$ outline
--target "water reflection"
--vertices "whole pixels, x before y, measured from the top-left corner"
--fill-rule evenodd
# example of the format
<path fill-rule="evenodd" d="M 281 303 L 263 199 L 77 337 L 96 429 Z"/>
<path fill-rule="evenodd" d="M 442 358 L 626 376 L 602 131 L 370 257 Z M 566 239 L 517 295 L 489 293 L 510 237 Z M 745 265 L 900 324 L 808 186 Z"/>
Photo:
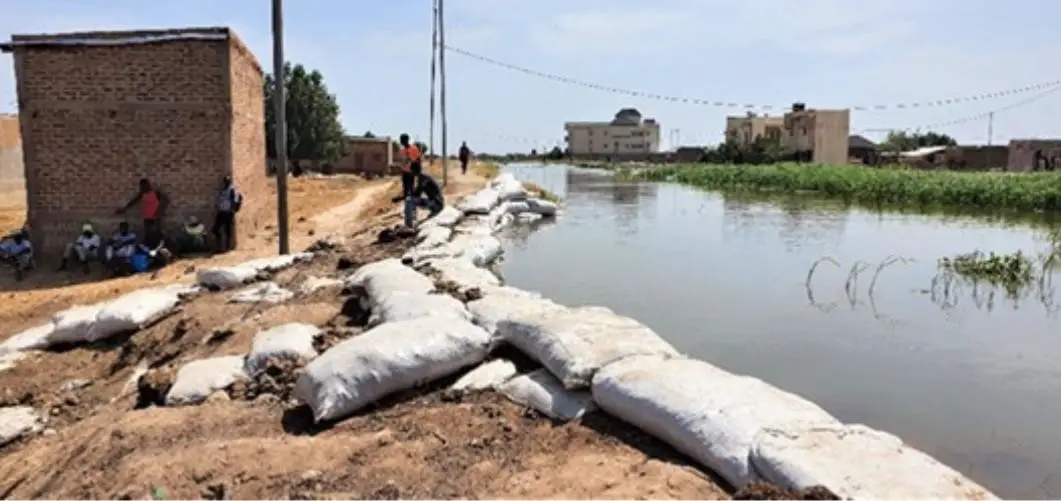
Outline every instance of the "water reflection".
<path fill-rule="evenodd" d="M 564 304 L 600 304 L 645 322 L 682 351 L 735 372 L 753 375 L 818 402 L 843 420 L 862 422 L 897 434 L 1008 498 L 1058 497 L 1061 485 L 1043 480 L 1061 469 L 1061 435 L 1056 431 L 1061 415 L 1061 343 L 1054 314 L 1052 285 L 1024 290 L 1015 302 L 981 284 L 933 282 L 939 258 L 979 250 L 1002 253 L 1040 248 L 1042 231 L 1011 225 L 1012 220 L 881 212 L 799 197 L 752 197 L 701 191 L 668 184 L 614 183 L 597 173 L 572 172 L 560 167 L 520 167 L 515 174 L 557 193 L 567 192 L 564 215 L 547 230 L 510 245 L 503 271 L 508 284 L 540 292 Z M 809 267 L 827 255 L 838 264 L 820 264 L 808 282 Z"/>
<path fill-rule="evenodd" d="M 524 218 L 498 232 L 498 236 L 504 240 L 510 245 L 518 250 L 526 250 L 531 234 L 535 234 L 555 224 L 556 218 L 546 218 L 538 217 L 536 218 Z"/>

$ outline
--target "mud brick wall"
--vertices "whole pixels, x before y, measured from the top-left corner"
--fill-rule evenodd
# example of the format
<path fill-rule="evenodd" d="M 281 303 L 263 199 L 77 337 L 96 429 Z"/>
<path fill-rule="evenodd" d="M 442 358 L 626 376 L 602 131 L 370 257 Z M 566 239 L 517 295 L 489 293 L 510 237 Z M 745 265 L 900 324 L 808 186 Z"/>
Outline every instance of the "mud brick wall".
<path fill-rule="evenodd" d="M 233 179 L 244 195 L 244 203 L 237 218 L 237 240 L 246 238 L 264 227 L 268 221 L 276 221 L 271 209 L 275 198 L 275 191 L 267 176 L 264 120 L 265 106 L 263 88 L 264 80 L 262 71 L 256 58 L 237 37 L 233 34 L 229 44 L 229 71 L 231 111 L 231 166 Z"/>
<path fill-rule="evenodd" d="M 388 174 L 392 163 L 400 156 L 400 150 L 398 144 L 386 138 L 351 138 L 346 141 L 344 155 L 339 159 L 331 164 L 330 172 L 338 174 L 355 174 L 374 177 L 384 176 Z"/>
<path fill-rule="evenodd" d="M 1043 159 L 1051 161 L 1056 169 L 1061 169 L 1061 140 L 1055 139 L 1015 139 L 1010 141 L 1006 171 L 1025 172 L 1035 170 L 1035 153 L 1038 151 Z"/>
<path fill-rule="evenodd" d="M 21 138 L 18 117 L 12 114 L 0 114 L 0 207 L 22 206 L 25 202 L 25 182 L 22 153 Z"/>
<path fill-rule="evenodd" d="M 138 179 L 146 176 L 171 197 L 171 205 L 165 221 L 168 231 L 176 231 L 186 216 L 194 215 L 209 223 L 213 216 L 222 177 L 233 174 L 248 200 L 248 212 L 241 215 L 242 227 L 254 228 L 268 187 L 261 164 L 264 156 L 261 72 L 254 58 L 226 28 L 127 32 L 103 32 L 15 36 L 13 46 L 25 157 L 29 220 L 35 245 L 48 255 L 59 251 L 84 220 L 91 220 L 106 233 L 124 219 L 140 227 L 138 206 L 123 217 L 113 213 L 135 193 Z M 164 42 L 105 45 L 34 45 L 42 40 L 127 39 L 132 36 L 155 37 L 162 35 L 177 37 Z M 189 35 L 228 35 L 214 40 L 178 38 Z"/>

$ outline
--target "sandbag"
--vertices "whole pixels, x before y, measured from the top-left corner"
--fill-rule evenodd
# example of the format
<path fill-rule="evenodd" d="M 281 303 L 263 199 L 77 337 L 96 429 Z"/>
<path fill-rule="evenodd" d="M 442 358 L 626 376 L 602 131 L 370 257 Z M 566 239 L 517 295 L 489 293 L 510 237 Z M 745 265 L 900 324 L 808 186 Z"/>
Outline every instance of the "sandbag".
<path fill-rule="evenodd" d="M 635 355 L 678 356 L 677 350 L 661 338 L 650 328 L 631 318 L 619 315 L 605 308 L 595 307 L 582 307 L 562 310 L 548 315 L 535 314 L 505 319 L 498 323 L 498 334 L 506 341 L 538 361 L 561 381 L 568 390 L 576 390 L 588 387 L 593 374 L 603 366 L 613 361 Z"/>
<path fill-rule="evenodd" d="M 540 369 L 530 373 L 517 376 L 506 381 L 497 388 L 499 392 L 514 402 L 523 406 L 531 408 L 553 419 L 565 421 L 582 418 L 586 414 L 597 409 L 590 393 L 585 391 L 573 392 L 565 390 L 560 382 L 545 369 Z"/>
<path fill-rule="evenodd" d="M 250 353 L 246 356 L 245 371 L 252 376 L 265 369 L 269 359 L 303 360 L 308 361 L 316 357 L 318 353 L 314 347 L 314 340 L 321 335 L 321 330 L 313 325 L 302 323 L 290 323 L 274 327 L 260 332 L 255 335 Z"/>
<path fill-rule="evenodd" d="M 344 289 L 369 298 L 370 304 L 387 294 L 395 292 L 404 292 L 426 294 L 434 290 L 435 286 L 431 280 L 395 259 L 387 259 L 361 268 L 344 281 Z"/>
<path fill-rule="evenodd" d="M 519 181 L 510 173 L 502 173 L 491 182 L 491 187 L 497 191 L 499 200 L 503 202 L 505 201 L 522 200 L 527 197 L 527 192 L 523 184 Z"/>
<path fill-rule="evenodd" d="M 477 266 L 468 259 L 440 259 L 429 262 L 429 268 L 437 272 L 440 279 L 451 282 L 457 285 L 458 291 L 462 293 L 474 288 L 482 290 L 501 286 L 501 280 L 493 272 Z"/>
<path fill-rule="evenodd" d="M 44 418 L 33 407 L 27 406 L 14 406 L 10 407 L 0 407 L 0 446 L 5 445 L 25 435 L 39 431 L 44 428 Z"/>
<path fill-rule="evenodd" d="M 482 361 L 486 356 L 489 336 L 485 331 L 469 322 L 447 318 L 421 318 L 401 322 L 385 323 L 333 347 L 308 364 L 295 386 L 295 396 L 311 408 L 317 422 L 344 417 L 389 394 L 430 382 Z"/>
<path fill-rule="evenodd" d="M 423 249 L 416 247 L 412 248 L 402 255 L 401 262 L 411 267 L 416 268 L 432 263 L 436 260 L 450 258 L 458 256 L 462 253 L 463 249 L 458 248 L 451 244 L 447 244 L 442 246 L 427 249 Z"/>
<path fill-rule="evenodd" d="M 398 291 L 382 296 L 373 301 L 371 312 L 368 322 L 369 327 L 389 322 L 398 322 L 420 318 L 430 317 L 435 318 L 449 318 L 470 321 L 471 317 L 463 303 L 446 294 L 435 294 L 413 293 Z"/>
<path fill-rule="evenodd" d="M 200 403 L 213 393 L 228 388 L 236 382 L 247 377 L 245 370 L 244 356 L 240 355 L 204 359 L 190 362 L 181 367 L 176 374 L 175 381 L 165 397 L 165 405 L 170 406 L 190 405 Z"/>
<path fill-rule="evenodd" d="M 463 200 L 460 205 L 461 210 L 466 214 L 488 214 L 500 201 L 500 193 L 495 189 L 488 187 L 476 192 L 470 195 Z"/>
<path fill-rule="evenodd" d="M 157 289 L 136 291 L 122 296 L 108 303 L 98 312 L 96 320 L 86 333 L 85 338 L 86 342 L 93 342 L 125 332 L 136 331 L 157 321 L 173 312 L 181 301 L 177 293 Z"/>
<path fill-rule="evenodd" d="M 252 285 L 237 292 L 230 297 L 229 301 L 236 303 L 261 303 L 276 304 L 288 301 L 294 297 L 294 293 L 282 287 L 278 284 L 270 281 Z"/>
<path fill-rule="evenodd" d="M 498 238 L 491 236 L 479 236 L 469 238 L 463 247 L 462 256 L 468 259 L 477 266 L 484 267 L 489 265 L 498 259 L 503 253 L 503 246 Z"/>
<path fill-rule="evenodd" d="M 21 351 L 46 348 L 52 343 L 51 339 L 55 329 L 55 324 L 49 320 L 49 322 L 27 329 L 9 338 L 0 344 L 0 355 L 4 355 Z"/>
<path fill-rule="evenodd" d="M 49 345 L 56 344 L 84 342 L 90 329 L 96 322 L 98 314 L 106 306 L 107 301 L 93 305 L 78 305 L 56 313 L 52 318 L 54 328 L 48 338 Z"/>
<path fill-rule="evenodd" d="M 426 249 L 430 249 L 444 245 L 449 242 L 452 232 L 451 228 L 440 226 L 433 226 L 422 229 L 418 232 L 416 240 L 417 242 L 417 248 Z"/>
<path fill-rule="evenodd" d="M 538 198 L 528 198 L 525 202 L 528 207 L 528 212 L 548 217 L 555 216 L 558 211 L 558 206 L 556 203 Z"/>
<path fill-rule="evenodd" d="M 301 253 L 291 254 L 258 258 L 242 263 L 240 266 L 251 268 L 259 272 L 276 272 L 290 267 L 297 263 L 309 260 L 313 258 L 314 254 L 306 251 Z"/>
<path fill-rule="evenodd" d="M 538 318 L 561 311 L 564 307 L 547 299 L 530 295 L 525 296 L 514 293 L 510 294 L 505 292 L 508 288 L 496 289 L 482 298 L 477 300 L 468 302 L 466 306 L 476 324 L 482 327 L 493 335 L 497 335 L 499 323 L 505 320 L 524 318 L 531 319 Z"/>
<path fill-rule="evenodd" d="M 253 281 L 258 277 L 259 270 L 253 267 L 245 266 L 232 266 L 230 267 L 220 267 L 200 269 L 197 273 L 197 282 L 201 285 L 205 287 L 223 290 L 228 289 L 235 288 Z"/>
<path fill-rule="evenodd" d="M 835 424 L 782 429 L 763 429 L 756 437 L 750 456 L 757 473 L 766 480 L 788 488 L 803 488 L 822 485 L 842 499 L 997 499 L 994 495 L 961 474 L 924 453 L 905 444 L 896 436 L 861 425 Z"/>
<path fill-rule="evenodd" d="M 719 475 L 737 489 L 759 479 L 750 461 L 751 449 L 759 431 L 768 427 L 787 429 L 812 424 L 838 424 L 837 420 L 816 404 L 776 388 L 758 379 L 732 374 L 699 360 L 648 356 L 627 358 L 607 365 L 595 374 L 592 384 L 592 395 L 597 404 L 608 413 L 639 428 L 671 445 Z"/>
<path fill-rule="evenodd" d="M 449 391 L 459 393 L 470 393 L 494 389 L 506 381 L 517 375 L 517 368 L 512 362 L 504 359 L 496 359 L 480 365 L 463 376 L 450 386 Z"/>
<path fill-rule="evenodd" d="M 452 227 L 459 223 L 464 216 L 462 212 L 450 205 L 446 205 L 438 214 L 428 220 L 433 224 L 444 227 Z"/>
<path fill-rule="evenodd" d="M 499 210 L 511 215 L 516 216 L 526 212 L 530 212 L 531 208 L 527 201 L 507 201 L 498 206 Z"/>

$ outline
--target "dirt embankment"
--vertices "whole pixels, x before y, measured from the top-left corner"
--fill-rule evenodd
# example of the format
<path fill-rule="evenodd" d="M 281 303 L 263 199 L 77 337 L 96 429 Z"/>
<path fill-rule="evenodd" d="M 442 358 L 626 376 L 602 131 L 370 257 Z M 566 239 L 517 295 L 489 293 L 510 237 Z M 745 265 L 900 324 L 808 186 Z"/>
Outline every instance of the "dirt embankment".
<path fill-rule="evenodd" d="M 279 364 L 263 376 L 214 395 L 200 406 L 173 408 L 156 405 L 181 364 L 206 357 L 246 353 L 256 331 L 288 322 L 307 322 L 324 328 L 321 348 L 359 334 L 365 315 L 334 288 L 326 288 L 278 305 L 229 304 L 221 293 L 203 295 L 188 302 L 181 311 L 136 334 L 87 346 L 61 347 L 31 355 L 0 375 L 0 405 L 30 404 L 48 414 L 47 430 L 0 448 L 0 498 L 220 499 L 233 498 L 352 499 L 520 497 L 524 498 L 729 498 L 718 481 L 691 466 L 668 446 L 599 412 L 577 423 L 557 424 L 489 392 L 455 399 L 441 390 L 449 380 L 394 396 L 364 412 L 329 427 L 314 426 L 309 411 L 289 398 L 298 364 Z M 276 274 L 275 282 L 296 291 L 308 276 L 324 277 L 404 251 L 409 241 L 378 245 L 373 242 L 377 231 L 400 219 L 387 190 L 376 190 L 356 209 L 356 224 L 336 224 L 345 241 L 310 262 Z M 746 500 L 777 496 L 777 491 L 758 489 L 737 493 Z M 470 191 L 478 182 L 455 183 L 453 191 Z M 806 493 L 781 493 L 811 499 Z"/>

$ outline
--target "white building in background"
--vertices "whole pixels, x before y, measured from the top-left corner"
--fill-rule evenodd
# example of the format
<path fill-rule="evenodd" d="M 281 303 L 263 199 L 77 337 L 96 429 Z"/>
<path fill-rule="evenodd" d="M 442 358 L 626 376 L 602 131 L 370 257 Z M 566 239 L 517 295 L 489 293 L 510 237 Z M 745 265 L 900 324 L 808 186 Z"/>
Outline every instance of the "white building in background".
<path fill-rule="evenodd" d="M 565 122 L 567 148 L 572 156 L 637 156 L 660 152 L 660 125 L 653 119 L 643 119 L 639 111 L 632 108 L 625 108 L 618 111 L 613 120 L 606 122 Z"/>

